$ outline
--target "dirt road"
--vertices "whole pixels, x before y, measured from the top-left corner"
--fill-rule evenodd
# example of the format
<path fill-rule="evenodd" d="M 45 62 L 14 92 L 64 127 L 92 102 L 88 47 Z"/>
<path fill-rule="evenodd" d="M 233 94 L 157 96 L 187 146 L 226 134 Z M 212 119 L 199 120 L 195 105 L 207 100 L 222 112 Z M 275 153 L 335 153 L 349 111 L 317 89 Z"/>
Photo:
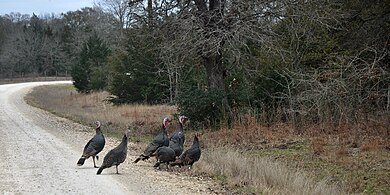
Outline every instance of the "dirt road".
<path fill-rule="evenodd" d="M 102 175 L 97 175 L 90 158 L 83 167 L 77 167 L 76 163 L 81 154 L 83 146 L 94 134 L 94 129 L 74 123 L 66 119 L 57 117 L 49 113 L 30 106 L 24 102 L 23 97 L 29 90 L 38 85 L 63 83 L 65 82 L 40 82 L 0 85 L 0 194 L 110 194 L 210 194 L 215 192 L 216 184 L 207 179 L 190 177 L 183 174 L 176 174 L 171 172 L 157 171 L 152 168 L 150 162 L 143 162 L 136 164 L 131 163 L 136 154 L 130 147 L 134 143 L 130 143 L 128 160 L 118 168 L 121 174 L 117 175 L 114 168 L 104 170 Z M 106 139 L 106 145 L 101 154 L 101 158 L 121 140 Z"/>

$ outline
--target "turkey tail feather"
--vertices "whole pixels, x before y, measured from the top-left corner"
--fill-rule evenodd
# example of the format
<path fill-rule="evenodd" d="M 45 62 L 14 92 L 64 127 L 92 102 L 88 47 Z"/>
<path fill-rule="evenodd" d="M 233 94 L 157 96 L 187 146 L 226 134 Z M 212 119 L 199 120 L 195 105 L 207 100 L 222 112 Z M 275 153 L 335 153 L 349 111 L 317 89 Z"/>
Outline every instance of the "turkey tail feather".
<path fill-rule="evenodd" d="M 140 159 L 141 161 L 141 157 L 137 158 L 133 163 L 137 163 Z"/>
<path fill-rule="evenodd" d="M 146 155 L 141 154 L 140 157 L 139 157 L 132 163 L 136 163 L 140 161 L 140 160 L 144 160 L 142 161 L 149 159 L 149 156 L 144 156 Z"/>
<path fill-rule="evenodd" d="M 152 167 L 159 167 L 160 165 L 159 161 L 158 163 L 157 161 L 156 164 Z"/>
<path fill-rule="evenodd" d="M 104 168 L 102 165 L 98 170 L 97 173 L 97 175 L 100 175 Z"/>
<path fill-rule="evenodd" d="M 82 156 L 78 161 L 77 164 L 78 166 L 82 166 L 84 163 L 86 159 L 86 158 Z"/>
<path fill-rule="evenodd" d="M 144 161 L 150 158 L 148 157 L 150 156 L 145 156 L 141 159 Z"/>

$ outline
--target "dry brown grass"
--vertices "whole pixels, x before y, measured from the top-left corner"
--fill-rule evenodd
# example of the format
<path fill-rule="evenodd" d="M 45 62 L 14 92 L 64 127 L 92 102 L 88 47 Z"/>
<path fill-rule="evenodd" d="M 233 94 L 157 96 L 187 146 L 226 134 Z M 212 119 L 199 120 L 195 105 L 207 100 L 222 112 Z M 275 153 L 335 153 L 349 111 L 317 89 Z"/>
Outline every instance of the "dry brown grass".
<path fill-rule="evenodd" d="M 318 137 L 314 138 L 311 142 L 311 146 L 314 153 L 314 154 L 319 155 L 323 154 L 325 151 L 325 147 L 326 143 L 324 139 L 320 137 Z"/>
<path fill-rule="evenodd" d="M 386 194 L 390 193 L 390 125 L 389 127 L 390 116 L 386 115 L 374 119 L 370 118 L 362 120 L 355 124 L 347 123 L 336 126 L 333 124 L 302 124 L 298 127 L 288 124 L 279 123 L 269 126 L 265 126 L 256 121 L 253 116 L 247 115 L 248 119 L 240 118 L 240 122 L 236 122 L 234 129 L 221 129 L 216 131 L 208 132 L 204 139 L 205 145 L 222 146 L 234 145 L 235 148 L 240 148 L 241 152 L 255 153 L 262 157 L 271 157 L 283 162 L 287 162 L 287 167 L 294 170 L 297 168 L 303 170 L 308 173 L 313 173 L 312 178 L 316 181 L 320 183 L 328 178 L 330 183 L 336 183 L 342 185 L 348 193 L 373 193 Z"/>
<path fill-rule="evenodd" d="M 229 181 L 223 181 L 231 188 L 236 189 L 237 193 L 261 192 L 265 194 L 342 194 L 339 187 L 331 186 L 328 184 L 326 179 L 324 179 L 319 182 L 314 181 L 311 177 L 305 174 L 301 171 L 292 171 L 280 163 L 268 157 L 252 157 L 242 154 L 242 152 L 229 147 L 221 148 L 210 149 L 203 153 L 202 159 L 198 164 L 196 171 L 209 173 L 215 176 L 219 176 L 223 179 L 224 177 L 229 178 Z M 253 189 L 257 189 L 257 191 L 252 191 Z"/>
<path fill-rule="evenodd" d="M 154 106 L 135 104 L 129 105 L 115 106 L 106 100 L 109 95 L 107 92 L 98 92 L 87 94 L 80 94 L 76 92 L 74 88 L 69 85 L 59 85 L 57 86 L 40 86 L 33 90 L 26 98 L 31 103 L 57 114 L 85 124 L 91 124 L 97 120 L 101 121 L 103 126 L 115 132 L 122 132 L 122 129 L 131 128 L 137 135 L 148 133 L 152 133 L 156 132 L 162 123 L 162 119 L 167 116 L 172 117 L 176 110 L 175 106 L 161 105 Z"/>

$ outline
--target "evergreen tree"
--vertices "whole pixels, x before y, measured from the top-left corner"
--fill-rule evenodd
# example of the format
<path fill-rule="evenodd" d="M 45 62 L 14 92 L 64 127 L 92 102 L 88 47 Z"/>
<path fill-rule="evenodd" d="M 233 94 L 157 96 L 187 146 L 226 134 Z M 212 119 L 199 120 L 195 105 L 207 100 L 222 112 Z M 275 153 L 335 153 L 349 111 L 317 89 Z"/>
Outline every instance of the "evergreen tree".
<path fill-rule="evenodd" d="M 72 77 L 74 81 L 74 85 L 79 92 L 87 93 L 93 90 L 99 90 L 104 89 L 107 85 L 107 74 L 103 73 L 106 68 L 106 61 L 110 51 L 108 47 L 101 38 L 98 37 L 97 33 L 93 33 L 83 45 L 80 55 L 80 59 L 78 64 L 72 68 Z"/>
<path fill-rule="evenodd" d="M 143 102 L 150 103 L 159 103 L 169 101 L 169 92 L 167 75 L 162 72 L 161 67 L 161 63 L 158 57 L 158 46 L 151 37 L 130 37 L 129 40 L 126 54 L 118 52 L 117 56 L 113 56 L 114 60 L 110 61 L 112 63 L 114 71 L 112 77 L 113 78 L 110 89 L 110 92 L 118 97 L 113 101 L 116 103 Z"/>

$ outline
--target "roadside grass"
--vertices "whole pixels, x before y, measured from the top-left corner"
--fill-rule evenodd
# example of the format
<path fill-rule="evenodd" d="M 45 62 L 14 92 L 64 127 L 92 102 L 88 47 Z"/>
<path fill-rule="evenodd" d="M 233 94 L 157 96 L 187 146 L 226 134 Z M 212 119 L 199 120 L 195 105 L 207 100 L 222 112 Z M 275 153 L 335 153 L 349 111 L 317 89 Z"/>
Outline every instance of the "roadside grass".
<path fill-rule="evenodd" d="M 196 170 L 202 173 L 208 173 L 231 189 L 240 194 L 257 193 L 260 188 L 263 194 L 342 194 L 339 187 L 332 184 L 327 183 L 328 179 L 324 179 L 320 182 L 316 182 L 302 170 L 291 170 L 281 163 L 277 162 L 271 157 L 258 157 L 248 155 L 239 150 L 229 147 L 223 147 L 221 148 L 215 148 L 206 150 L 203 154 L 202 159 L 199 163 Z"/>
<path fill-rule="evenodd" d="M 158 132 L 164 117 L 172 117 L 176 110 L 174 106 L 163 105 L 151 106 L 139 104 L 116 106 L 106 101 L 109 94 L 106 92 L 96 92 L 88 94 L 79 94 L 72 85 L 56 85 L 54 86 L 40 86 L 36 88 L 27 95 L 25 99 L 30 104 L 53 113 L 62 117 L 67 118 L 85 125 L 93 126 L 93 122 L 99 120 L 107 133 L 121 137 L 122 132 L 126 129 L 130 129 L 135 137 L 132 141 L 144 141 L 149 140 L 150 136 Z"/>
<path fill-rule="evenodd" d="M 346 125 L 336 129 L 330 125 L 327 127 L 323 125 L 319 127 L 311 126 L 306 126 L 304 131 L 300 134 L 296 133 L 295 127 L 287 125 L 279 124 L 272 126 L 262 126 L 250 119 L 246 120 L 251 122 L 237 125 L 232 129 L 222 129 L 210 132 L 204 137 L 204 141 L 215 146 L 224 146 L 233 144 L 235 148 L 239 148 L 242 153 L 253 155 L 259 157 L 269 157 L 279 162 L 283 162 L 289 170 L 301 170 L 314 176 L 314 181 L 319 182 L 327 181 L 328 183 L 337 185 L 344 189 L 346 193 L 381 194 L 390 194 L 390 135 L 389 126 L 385 126 L 388 119 L 381 119 L 377 118 L 376 123 L 383 123 L 382 125 L 365 123 L 365 129 L 360 126 L 350 126 Z"/>
<path fill-rule="evenodd" d="M 224 186 L 230 191 L 237 194 L 331 194 L 359 193 L 370 194 L 390 194 L 390 136 L 384 136 L 388 130 L 382 126 L 376 127 L 372 132 L 373 127 L 366 123 L 366 128 L 345 126 L 339 129 L 323 125 L 319 126 L 305 126 L 304 133 L 298 134 L 295 127 L 285 124 L 276 124 L 272 126 L 264 126 L 255 121 L 255 117 L 249 115 L 244 118 L 231 129 L 224 128 L 213 130 L 202 129 L 201 144 L 203 149 L 201 160 L 195 164 L 193 171 L 186 171 L 182 174 L 199 175 L 206 175 L 213 178 Z M 26 100 L 31 104 L 66 118 L 91 126 L 95 120 L 101 120 L 106 133 L 119 138 L 124 128 L 132 129 L 131 141 L 138 143 L 136 149 L 141 152 L 146 143 L 158 132 L 163 117 L 176 115 L 176 110 L 175 106 L 159 105 L 150 106 L 140 104 L 115 106 L 105 101 L 109 95 L 106 91 L 88 94 L 78 94 L 71 85 L 60 85 L 56 86 L 43 86 L 36 88 L 26 96 Z M 186 147 L 192 144 L 193 131 L 186 131 L 187 137 Z M 175 119 L 169 127 L 170 134 L 175 130 L 177 123 Z"/>

